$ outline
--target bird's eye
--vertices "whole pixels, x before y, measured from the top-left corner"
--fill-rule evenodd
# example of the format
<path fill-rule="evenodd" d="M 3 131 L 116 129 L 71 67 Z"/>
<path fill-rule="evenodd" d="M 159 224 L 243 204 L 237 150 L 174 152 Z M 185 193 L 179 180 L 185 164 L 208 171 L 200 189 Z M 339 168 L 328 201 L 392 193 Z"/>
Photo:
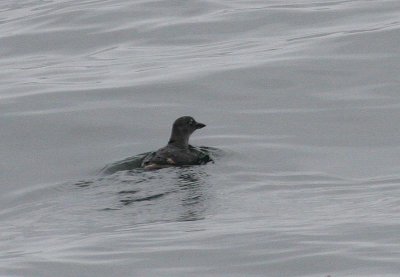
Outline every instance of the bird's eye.
<path fill-rule="evenodd" d="M 194 121 L 191 119 L 189 122 L 190 125 L 194 125 Z"/>

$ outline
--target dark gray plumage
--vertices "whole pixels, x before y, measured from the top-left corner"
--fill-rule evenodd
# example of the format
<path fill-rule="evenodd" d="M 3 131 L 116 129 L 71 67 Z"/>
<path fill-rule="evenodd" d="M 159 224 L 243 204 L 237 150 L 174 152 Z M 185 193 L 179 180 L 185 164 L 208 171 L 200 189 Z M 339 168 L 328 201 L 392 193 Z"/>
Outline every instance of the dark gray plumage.
<path fill-rule="evenodd" d="M 193 117 L 187 116 L 182 116 L 174 121 L 170 138 L 168 144 L 164 147 L 152 153 L 145 157 L 142 163 L 142 167 L 146 169 L 155 169 L 172 166 L 181 166 L 202 164 L 200 155 L 199 157 L 199 152 L 189 145 L 189 136 L 196 130 L 204 127 L 207 125 L 195 121 Z"/>

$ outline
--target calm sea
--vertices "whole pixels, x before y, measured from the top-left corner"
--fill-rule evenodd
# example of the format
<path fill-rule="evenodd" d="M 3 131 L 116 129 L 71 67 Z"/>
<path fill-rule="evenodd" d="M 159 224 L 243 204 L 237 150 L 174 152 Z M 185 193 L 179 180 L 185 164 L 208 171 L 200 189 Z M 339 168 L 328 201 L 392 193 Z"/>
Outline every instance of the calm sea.
<path fill-rule="evenodd" d="M 400 1 L 396 0 L 135 0 L 1 0 L 0 8 L 0 276 L 175 276 L 319 276 L 400 276 Z M 97 174 L 106 164 L 161 147 L 167 143 L 172 122 L 181 115 L 189 115 L 208 125 L 190 138 L 193 145 L 217 147 L 221 153 L 214 163 L 188 168 L 172 168 L 149 172 L 122 171 L 105 177 Z"/>

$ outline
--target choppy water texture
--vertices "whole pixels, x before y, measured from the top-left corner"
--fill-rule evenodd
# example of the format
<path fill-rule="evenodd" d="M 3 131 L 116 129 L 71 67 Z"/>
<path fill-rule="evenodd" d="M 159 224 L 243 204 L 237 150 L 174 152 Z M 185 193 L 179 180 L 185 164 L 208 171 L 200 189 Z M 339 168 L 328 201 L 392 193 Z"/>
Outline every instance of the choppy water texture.
<path fill-rule="evenodd" d="M 320 1 L 306 0 L 255 1 L 215 0 L 206 1 L 50 0 L 3 0 L 0 4 L 0 154 L 0 276 L 343 276 L 399 276 L 400 266 L 400 2 L 396 0 L 368 1 Z M 166 144 L 173 120 L 182 115 L 191 115 L 208 126 L 193 135 L 191 144 L 216 147 L 224 153 L 214 163 L 186 168 L 168 168 L 151 172 L 121 171 L 105 176 L 96 173 L 107 164 L 156 149 Z"/>

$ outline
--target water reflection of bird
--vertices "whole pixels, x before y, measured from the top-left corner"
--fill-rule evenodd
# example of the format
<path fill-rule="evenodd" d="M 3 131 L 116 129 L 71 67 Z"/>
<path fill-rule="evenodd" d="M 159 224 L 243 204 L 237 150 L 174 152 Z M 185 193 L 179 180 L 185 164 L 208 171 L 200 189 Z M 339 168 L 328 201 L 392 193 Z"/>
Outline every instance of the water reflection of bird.
<path fill-rule="evenodd" d="M 208 174 L 200 168 L 189 168 L 172 169 L 161 172 L 147 172 L 135 173 L 131 172 L 126 175 L 128 182 L 124 183 L 125 189 L 118 192 L 119 203 L 123 205 L 118 208 L 132 206 L 133 204 L 135 213 L 144 209 L 146 212 L 144 216 L 140 211 L 137 216 L 142 220 L 189 221 L 204 219 L 204 214 L 207 208 L 207 186 Z"/>

